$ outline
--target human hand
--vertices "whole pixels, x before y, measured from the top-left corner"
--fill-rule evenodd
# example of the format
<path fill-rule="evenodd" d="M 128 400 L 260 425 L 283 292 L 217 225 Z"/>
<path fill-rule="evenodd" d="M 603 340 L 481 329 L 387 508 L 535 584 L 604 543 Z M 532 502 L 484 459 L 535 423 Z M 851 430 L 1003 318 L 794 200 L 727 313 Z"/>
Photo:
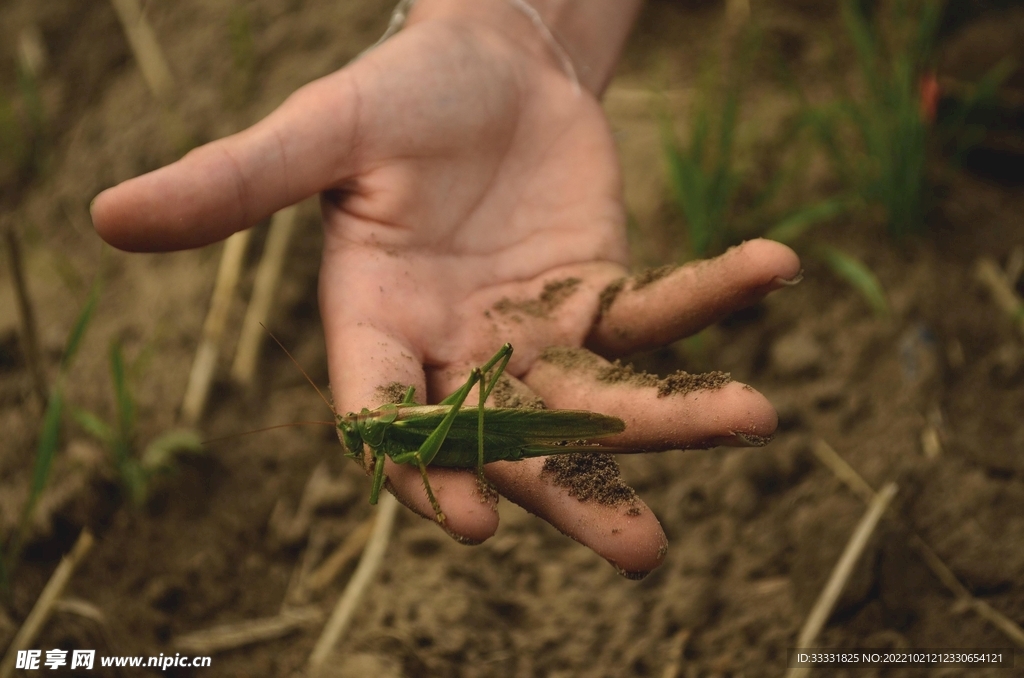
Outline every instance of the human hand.
<path fill-rule="evenodd" d="M 625 289 L 603 314 L 599 294 L 626 272 L 627 257 L 620 181 L 613 141 L 599 104 L 591 95 L 576 92 L 556 63 L 507 36 L 500 24 L 426 17 L 356 63 L 300 89 L 270 116 L 246 131 L 197 149 L 178 162 L 103 192 L 93 203 L 94 224 L 104 238 L 122 249 L 150 251 L 195 247 L 220 240 L 311 194 L 321 193 L 325 236 L 320 278 L 320 298 L 334 399 L 339 413 L 382 404 L 381 385 L 410 384 L 434 403 L 461 384 L 468 372 L 507 340 L 517 349 L 506 372 L 556 408 L 588 409 L 623 417 L 628 430 L 606 443 L 650 450 L 744 442 L 733 434 L 762 437 L 775 431 L 775 412 L 763 397 L 741 384 L 660 399 L 652 388 L 607 384 L 539 358 L 545 346 L 586 346 L 609 358 L 672 341 L 754 301 L 799 273 L 799 261 L 787 247 L 755 240 L 709 263 L 681 269 L 640 290 Z M 576 500 L 541 476 L 542 460 L 487 465 L 486 475 L 499 491 L 629 573 L 648 572 L 664 558 L 665 537 L 655 516 L 640 504 L 640 513 Z M 497 513 L 479 496 L 474 473 L 431 468 L 431 485 L 447 518 L 444 529 L 463 541 L 482 542 L 497 529 Z M 416 468 L 388 463 L 389 486 L 403 502 L 426 517 L 434 517 Z M 572 281 L 547 313 L 526 305 L 557 281 Z"/>

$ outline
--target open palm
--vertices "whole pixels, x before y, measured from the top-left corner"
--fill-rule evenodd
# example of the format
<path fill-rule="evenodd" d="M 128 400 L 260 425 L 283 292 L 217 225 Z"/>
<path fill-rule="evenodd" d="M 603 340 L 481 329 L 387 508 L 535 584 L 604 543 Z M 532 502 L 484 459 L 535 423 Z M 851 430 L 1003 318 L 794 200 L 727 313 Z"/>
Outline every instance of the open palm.
<path fill-rule="evenodd" d="M 419 397 L 439 401 L 507 340 L 517 349 L 507 372 L 552 407 L 598 410 L 624 418 L 628 429 L 609 443 L 648 450 L 718 443 L 735 444 L 773 432 L 776 414 L 762 396 L 740 384 L 662 399 L 653 388 L 606 384 L 538 358 L 547 346 L 588 347 L 603 355 L 618 355 L 672 341 L 769 292 L 799 273 L 799 261 L 786 247 L 757 240 L 699 267 L 686 267 L 638 291 L 629 287 L 602 313 L 599 294 L 625 274 L 627 259 L 619 173 L 613 141 L 600 106 L 590 94 L 578 92 L 560 70 L 495 33 L 445 21 L 426 21 L 413 26 L 351 66 L 301 88 L 276 111 L 251 129 L 195 150 L 178 162 L 102 193 L 92 206 L 95 225 L 104 238 L 123 249 L 152 251 L 195 247 L 220 240 L 311 194 L 321 193 L 325 236 L 319 292 L 333 391 L 338 412 L 378 406 L 383 400 L 382 387 L 395 382 L 416 386 Z M 487 476 L 501 492 L 599 553 L 625 572 L 643 573 L 657 566 L 664 554 L 665 537 L 653 513 L 577 501 L 541 476 L 542 460 L 488 465 Z M 473 473 L 431 468 L 431 484 L 447 517 L 446 529 L 459 539 L 478 543 L 495 532 L 498 514 L 479 494 Z M 415 468 L 388 466 L 389 485 L 402 501 L 427 517 L 434 516 Z"/>

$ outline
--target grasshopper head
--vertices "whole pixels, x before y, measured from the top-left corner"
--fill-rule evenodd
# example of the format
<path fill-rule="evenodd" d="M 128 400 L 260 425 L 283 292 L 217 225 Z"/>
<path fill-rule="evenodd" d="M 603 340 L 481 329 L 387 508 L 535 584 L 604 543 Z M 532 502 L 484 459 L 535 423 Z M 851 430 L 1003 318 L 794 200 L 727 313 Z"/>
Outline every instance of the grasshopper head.
<path fill-rule="evenodd" d="M 363 456 L 363 440 L 356 424 L 355 415 L 351 413 L 343 417 L 338 417 L 338 422 L 337 427 L 339 432 L 339 436 L 347 449 L 346 456 L 361 460 Z"/>

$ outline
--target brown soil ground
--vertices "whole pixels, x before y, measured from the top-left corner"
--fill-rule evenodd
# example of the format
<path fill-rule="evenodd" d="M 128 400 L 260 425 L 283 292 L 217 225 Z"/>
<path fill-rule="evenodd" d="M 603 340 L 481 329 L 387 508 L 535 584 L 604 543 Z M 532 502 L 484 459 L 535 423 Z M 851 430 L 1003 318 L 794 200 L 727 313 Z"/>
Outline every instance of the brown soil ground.
<path fill-rule="evenodd" d="M 964 610 L 909 549 L 909 533 L 920 534 L 973 594 L 1020 624 L 1024 621 L 1024 346 L 1012 325 L 974 281 L 974 265 L 980 255 L 1004 261 L 1024 240 L 1020 163 L 1006 166 L 1008 141 L 972 155 L 972 173 L 946 175 L 927 238 L 893 245 L 879 228 L 848 221 L 820 236 L 863 259 L 882 280 L 894 310 L 888 321 L 875 318 L 862 299 L 809 257 L 803 282 L 681 344 L 637 358 L 637 365 L 655 372 L 723 370 L 765 392 L 780 408 L 781 432 L 766 449 L 674 452 L 622 460 L 622 476 L 657 513 L 672 543 L 664 566 L 639 583 L 619 577 L 603 560 L 508 502 L 502 502 L 500 532 L 480 547 L 460 546 L 431 524 L 402 510 L 382 569 L 331 665 L 336 676 L 778 676 L 805 617 L 865 508 L 811 453 L 816 441 L 826 440 L 875 487 L 898 482 L 897 511 L 905 521 L 884 520 L 820 639 L 821 647 L 930 648 L 1008 647 L 1012 642 L 974 613 Z M 49 54 L 40 88 L 48 129 L 42 170 L 21 184 L 0 164 L 0 209 L 20 231 L 48 374 L 53 379 L 63 343 L 95 275 L 103 273 L 99 312 L 68 380 L 68 401 L 113 419 L 107 345 L 119 339 L 132 365 L 141 444 L 173 427 L 217 268 L 218 248 L 156 256 L 103 251 L 89 223 L 88 202 L 101 189 L 171 161 L 188 145 L 234 132 L 264 116 L 299 85 L 341 66 L 383 31 L 389 9 L 377 1 L 292 0 L 148 2 L 147 11 L 177 78 L 176 114 L 163 113 L 148 93 L 109 3 L 11 0 L 0 6 L 0 87 L 13 93 L 17 34 L 35 25 Z M 0 649 L 6 648 L 62 556 L 87 525 L 99 540 L 74 576 L 67 594 L 100 611 L 99 620 L 62 608 L 44 628 L 36 648 L 96 648 L 100 654 L 173 655 L 175 637 L 218 625 L 279 614 L 295 571 L 320 561 L 371 515 L 363 470 L 341 457 L 333 431 L 299 427 L 219 443 L 162 481 L 145 507 L 135 508 L 121 495 L 101 449 L 70 420 L 8 603 L 0 605 Z M 682 239 L 667 202 L 651 88 L 668 91 L 667 105 L 685 112 L 703 53 L 713 46 L 722 3 L 694 0 L 684 3 L 654 2 L 647 10 L 606 103 L 623 153 L 638 269 L 673 263 Z M 27 493 L 41 416 L 18 341 L 15 299 L 6 273 L 0 286 L 0 537 L 11 535 Z M 256 390 L 249 394 L 218 380 L 202 430 L 211 438 L 281 422 L 330 417 L 318 397 L 284 355 L 267 348 Z M 272 326 L 317 383 L 326 384 L 326 365 L 315 300 L 319 234 L 315 201 L 300 206 L 299 236 L 292 247 Z M 769 36 L 812 90 L 828 74 L 843 34 L 830 3 L 778 0 L 759 10 Z M 167 671 L 180 676 L 292 676 L 303 667 L 322 626 L 314 623 L 283 638 L 215 654 L 211 669 Z M 759 66 L 745 117 L 763 124 L 743 127 L 745 149 L 792 111 L 791 95 L 764 79 Z M 292 519 L 311 473 L 324 464 L 331 485 L 308 522 Z M 891 668 L 831 675 L 1011 675 L 1005 670 Z M 329 612 L 354 565 L 349 564 L 331 586 L 307 602 Z M 982 14 L 996 38 L 1023 25 L 1019 15 Z M 97 669 L 81 675 L 150 675 Z"/>

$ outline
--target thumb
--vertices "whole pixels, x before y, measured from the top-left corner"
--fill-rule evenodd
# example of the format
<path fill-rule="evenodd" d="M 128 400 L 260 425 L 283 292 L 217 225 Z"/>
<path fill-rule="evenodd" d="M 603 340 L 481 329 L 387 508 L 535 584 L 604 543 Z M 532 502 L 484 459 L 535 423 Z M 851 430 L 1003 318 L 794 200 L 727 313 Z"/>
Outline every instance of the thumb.
<path fill-rule="evenodd" d="M 353 153 L 358 121 L 358 95 L 348 68 L 312 82 L 294 93 L 271 114 L 247 130 L 194 149 L 178 161 L 104 191 L 94 199 L 91 210 L 95 227 L 102 238 L 118 248 L 133 251 L 157 251 L 193 248 L 215 242 L 251 226 L 280 209 L 340 183 L 354 174 L 357 161 Z"/>

